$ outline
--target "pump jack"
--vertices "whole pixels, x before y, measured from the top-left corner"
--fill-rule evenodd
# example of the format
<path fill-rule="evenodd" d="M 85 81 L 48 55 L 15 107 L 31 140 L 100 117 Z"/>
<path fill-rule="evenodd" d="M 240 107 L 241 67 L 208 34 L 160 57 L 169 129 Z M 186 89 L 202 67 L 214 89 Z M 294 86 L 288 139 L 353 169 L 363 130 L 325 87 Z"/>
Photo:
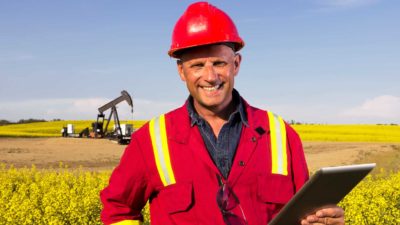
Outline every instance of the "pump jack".
<path fill-rule="evenodd" d="M 130 136 L 132 132 L 132 127 L 127 126 L 121 127 L 117 111 L 116 105 L 122 102 L 122 101 L 126 101 L 131 108 L 131 112 L 133 115 L 133 105 L 132 100 L 130 96 L 127 91 L 123 90 L 121 93 L 121 96 L 98 108 L 99 114 L 98 114 L 96 122 L 92 123 L 92 128 L 93 132 L 90 133 L 90 137 L 99 138 L 107 137 L 111 139 L 117 139 L 119 144 L 128 144 L 130 141 Z M 108 127 L 113 115 L 115 129 L 108 133 Z M 108 110 L 108 109 L 112 109 L 106 123 L 104 128 L 104 120 L 105 116 L 104 112 Z"/>
<path fill-rule="evenodd" d="M 126 90 L 121 91 L 121 96 L 117 98 L 98 108 L 99 113 L 98 113 L 96 122 L 92 122 L 92 131 L 89 131 L 88 127 L 82 130 L 79 134 L 75 134 L 73 130 L 73 125 L 69 123 L 67 127 L 63 127 L 61 131 L 63 137 L 76 137 L 83 138 L 81 137 L 100 138 L 107 138 L 117 140 L 119 144 L 129 144 L 133 130 L 133 126 L 130 124 L 120 124 L 116 106 L 123 101 L 126 101 L 131 108 L 131 112 L 133 115 L 133 105 L 131 97 Z M 114 130 L 108 133 L 108 127 L 111 120 L 111 117 L 113 117 L 114 123 Z M 105 121 L 105 116 L 104 112 L 109 109 L 111 109 L 110 115 L 106 121 L 105 127 L 103 126 Z"/>

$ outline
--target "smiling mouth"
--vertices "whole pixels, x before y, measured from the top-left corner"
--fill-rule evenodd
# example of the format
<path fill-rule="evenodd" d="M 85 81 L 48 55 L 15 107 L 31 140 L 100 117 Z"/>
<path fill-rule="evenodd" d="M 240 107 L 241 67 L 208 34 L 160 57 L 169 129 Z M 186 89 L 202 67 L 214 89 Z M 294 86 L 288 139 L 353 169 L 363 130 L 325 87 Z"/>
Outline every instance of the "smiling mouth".
<path fill-rule="evenodd" d="M 222 84 L 218 84 L 213 86 L 202 86 L 201 88 L 206 91 L 210 92 L 215 91 L 219 89 L 223 86 L 223 83 L 220 83 Z"/>

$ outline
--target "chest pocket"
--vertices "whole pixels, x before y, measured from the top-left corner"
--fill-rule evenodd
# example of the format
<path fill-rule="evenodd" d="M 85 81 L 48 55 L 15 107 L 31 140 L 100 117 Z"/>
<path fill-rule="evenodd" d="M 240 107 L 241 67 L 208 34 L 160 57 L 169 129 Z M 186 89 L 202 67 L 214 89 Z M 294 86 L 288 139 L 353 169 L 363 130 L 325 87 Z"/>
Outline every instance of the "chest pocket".
<path fill-rule="evenodd" d="M 293 182 L 290 177 L 277 174 L 272 174 L 268 175 L 258 176 L 258 181 L 257 194 L 260 201 L 265 203 L 282 204 L 286 204 L 294 194 Z"/>
<path fill-rule="evenodd" d="M 169 214 L 172 214 L 186 211 L 190 208 L 192 204 L 193 194 L 193 187 L 192 183 L 185 183 L 181 182 L 183 183 L 177 183 L 166 187 L 162 190 L 159 193 L 158 197 L 161 203 Z"/>

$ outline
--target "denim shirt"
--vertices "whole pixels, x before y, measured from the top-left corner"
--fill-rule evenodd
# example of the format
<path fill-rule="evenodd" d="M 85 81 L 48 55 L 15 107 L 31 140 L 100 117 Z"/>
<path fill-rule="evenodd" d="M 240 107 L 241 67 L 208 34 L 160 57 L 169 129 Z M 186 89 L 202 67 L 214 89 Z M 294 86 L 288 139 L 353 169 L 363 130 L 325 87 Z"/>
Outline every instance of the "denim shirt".
<path fill-rule="evenodd" d="M 227 178 L 231 169 L 234 157 L 239 141 L 242 129 L 242 125 L 248 126 L 247 117 L 242 100 L 239 94 L 236 90 L 233 90 L 233 101 L 236 106 L 236 110 L 230 115 L 228 121 L 222 127 L 218 136 L 218 137 L 215 136 L 209 123 L 200 116 L 196 111 L 193 104 L 193 97 L 189 96 L 187 107 L 191 121 L 191 126 L 197 125 L 207 149 L 215 164 L 225 178 Z"/>

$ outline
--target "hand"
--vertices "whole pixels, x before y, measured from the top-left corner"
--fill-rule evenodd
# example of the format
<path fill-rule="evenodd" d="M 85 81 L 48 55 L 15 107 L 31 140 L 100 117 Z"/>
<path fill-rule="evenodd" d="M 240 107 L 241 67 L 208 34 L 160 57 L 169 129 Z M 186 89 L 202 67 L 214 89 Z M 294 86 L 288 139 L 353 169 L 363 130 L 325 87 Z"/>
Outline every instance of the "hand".
<path fill-rule="evenodd" d="M 341 208 L 337 206 L 328 206 L 328 207 L 320 209 L 313 214 L 306 216 L 301 222 L 302 225 L 328 225 L 326 224 L 333 225 L 344 225 L 344 210 Z"/>

